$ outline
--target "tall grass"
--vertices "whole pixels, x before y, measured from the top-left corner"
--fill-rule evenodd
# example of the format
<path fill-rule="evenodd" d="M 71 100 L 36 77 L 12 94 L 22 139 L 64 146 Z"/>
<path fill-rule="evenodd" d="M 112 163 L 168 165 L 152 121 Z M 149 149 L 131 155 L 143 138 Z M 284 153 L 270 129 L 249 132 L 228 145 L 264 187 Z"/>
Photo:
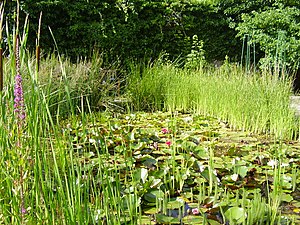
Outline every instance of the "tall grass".
<path fill-rule="evenodd" d="M 134 68 L 131 74 L 129 86 L 129 91 L 133 99 L 133 105 L 138 109 L 180 111 L 199 113 L 214 116 L 229 122 L 233 128 L 238 129 L 247 130 L 251 132 L 271 134 L 279 138 L 295 138 L 299 132 L 299 126 L 296 121 L 294 112 L 289 108 L 292 83 L 291 79 L 284 77 L 275 76 L 266 72 L 258 72 L 252 73 L 246 72 L 240 67 L 236 65 L 225 64 L 220 68 L 216 69 L 198 70 L 192 70 L 180 69 L 170 64 L 164 64 L 158 63 L 143 69 L 142 73 Z"/>
<path fill-rule="evenodd" d="M 38 62 L 27 53 L 26 46 L 27 31 L 25 26 L 25 30 L 20 35 L 20 73 L 23 79 L 24 98 L 27 116 L 23 124 L 21 132 L 19 132 L 17 118 L 14 112 L 14 77 L 16 73 L 15 42 L 17 33 L 9 34 L 8 30 L 7 40 L 10 56 L 3 61 L 4 87 L 1 95 L 0 120 L 0 185 L 0 224 L 101 224 L 103 220 L 111 221 L 111 224 L 120 224 L 129 219 L 137 216 L 136 207 L 131 208 L 123 204 L 125 198 L 121 194 L 119 172 L 117 166 L 113 171 L 108 170 L 105 163 L 108 159 L 104 158 L 98 147 L 96 148 L 97 158 L 94 163 L 99 165 L 96 170 L 87 168 L 85 162 L 86 156 L 78 154 L 79 141 L 74 141 L 74 135 L 68 129 L 66 124 L 62 125 L 56 122 L 61 120 L 65 115 L 72 118 L 70 123 L 77 124 L 80 119 L 80 131 L 87 134 L 90 130 L 86 123 L 94 123 L 100 118 L 86 115 L 91 111 L 100 107 L 110 108 L 109 104 L 115 96 L 117 87 L 113 79 L 117 79 L 117 68 L 103 68 L 101 56 L 97 55 L 90 61 L 81 60 L 76 64 L 72 64 L 69 60 L 52 56 L 47 57 Z M 127 205 L 132 205 L 133 197 L 127 198 Z M 74 117 L 79 111 L 81 118 Z M 39 67 L 35 63 L 40 63 Z"/>

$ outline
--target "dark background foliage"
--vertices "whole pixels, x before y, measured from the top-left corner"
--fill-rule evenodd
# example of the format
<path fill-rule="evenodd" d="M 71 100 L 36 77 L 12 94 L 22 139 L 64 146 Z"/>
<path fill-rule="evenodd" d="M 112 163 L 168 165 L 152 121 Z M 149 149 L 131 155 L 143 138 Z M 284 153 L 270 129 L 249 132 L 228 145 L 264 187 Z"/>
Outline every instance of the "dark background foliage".
<path fill-rule="evenodd" d="M 237 32 L 228 26 L 228 20 L 222 9 L 207 3 L 192 3 L 188 1 L 166 1 L 156 0 L 152 1 L 136 0 L 132 1 L 108 0 L 95 1 L 79 0 L 28 0 L 21 1 L 22 15 L 22 20 L 28 13 L 30 21 L 29 46 L 33 48 L 36 42 L 36 34 L 38 30 L 38 23 L 40 12 L 43 12 L 40 44 L 44 52 L 51 52 L 56 48 L 49 30 L 51 28 L 58 46 L 58 50 L 74 59 L 80 56 L 90 56 L 95 49 L 104 53 L 108 59 L 112 60 L 116 57 L 126 59 L 156 58 L 163 52 L 168 53 L 171 59 L 184 56 L 190 52 L 192 35 L 198 35 L 199 39 L 204 41 L 204 48 L 209 60 L 223 60 L 225 56 L 236 57 L 236 53 L 240 51 L 240 41 L 234 37 Z M 12 8 L 13 2 L 7 8 Z"/>
<path fill-rule="evenodd" d="M 40 12 L 43 12 L 40 44 L 45 54 L 56 50 L 53 38 L 50 33 L 49 28 L 51 28 L 58 47 L 59 52 L 65 54 L 75 60 L 79 57 L 90 57 L 93 51 L 101 51 L 109 62 L 117 59 L 155 59 L 163 52 L 168 54 L 171 59 L 183 58 L 191 51 L 192 37 L 196 34 L 204 43 L 205 58 L 210 61 L 223 60 L 227 54 L 233 60 L 240 60 L 244 35 L 255 33 L 252 41 L 257 43 L 257 56 L 262 58 L 268 48 L 261 39 L 265 35 L 272 40 L 276 37 L 277 28 L 280 32 L 285 28 L 280 27 L 281 20 L 270 21 L 261 30 L 262 17 L 258 17 L 262 13 L 273 13 L 277 9 L 282 9 L 277 13 L 277 17 L 287 18 L 292 23 L 287 33 L 287 42 L 293 41 L 292 60 L 298 61 L 297 47 L 299 36 L 293 25 L 299 21 L 298 16 L 300 5 L 299 1 L 293 0 L 259 0 L 255 1 L 239 0 L 223 0 L 213 4 L 208 1 L 178 0 L 169 0 L 165 1 L 159 0 L 148 1 L 144 0 L 55 0 L 20 0 L 22 14 L 20 21 L 24 21 L 25 15 L 29 14 L 30 24 L 28 45 L 33 49 L 35 46 Z M 13 24 L 16 1 L 8 1 L 6 5 L 6 14 L 11 24 Z M 291 8 L 294 13 L 286 14 Z M 267 31 L 274 30 L 271 36 Z"/>

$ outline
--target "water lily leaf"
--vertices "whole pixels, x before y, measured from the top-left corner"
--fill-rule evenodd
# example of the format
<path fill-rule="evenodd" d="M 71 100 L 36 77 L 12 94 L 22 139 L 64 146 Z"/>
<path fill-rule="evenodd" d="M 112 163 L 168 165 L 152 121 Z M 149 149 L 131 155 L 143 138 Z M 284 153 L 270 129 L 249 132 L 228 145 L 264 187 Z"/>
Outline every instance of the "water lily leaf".
<path fill-rule="evenodd" d="M 219 221 L 209 219 L 208 222 L 208 224 L 213 225 L 221 225 L 221 223 L 217 222 Z"/>
<path fill-rule="evenodd" d="M 200 159 L 208 159 L 209 157 L 209 153 L 207 149 L 207 148 L 200 146 L 198 146 L 194 149 L 193 153 L 194 151 L 195 158 Z"/>
<path fill-rule="evenodd" d="M 152 208 L 148 208 L 143 211 L 145 214 L 155 214 L 159 212 L 159 208 L 155 207 L 150 207 Z"/>
<path fill-rule="evenodd" d="M 205 131 L 201 133 L 203 135 L 207 137 L 218 137 L 221 135 L 219 133 L 209 130 L 207 131 Z"/>
<path fill-rule="evenodd" d="M 296 202 L 292 204 L 294 205 L 293 206 L 297 207 L 297 209 L 298 207 L 300 211 L 300 202 Z"/>
<path fill-rule="evenodd" d="M 237 169 L 237 173 L 243 178 L 247 175 L 248 169 L 248 167 L 246 166 L 239 166 Z"/>
<path fill-rule="evenodd" d="M 153 190 L 149 192 L 144 195 L 144 199 L 148 202 L 150 202 L 155 203 L 157 200 L 158 199 L 162 198 L 161 199 L 165 196 L 164 195 L 163 191 L 159 190 Z"/>
<path fill-rule="evenodd" d="M 218 179 L 216 175 L 212 172 L 211 175 L 209 169 L 206 167 L 203 172 L 199 173 L 208 181 L 209 181 L 211 177 L 214 182 L 218 181 Z"/>
<path fill-rule="evenodd" d="M 144 161 L 142 163 L 145 167 L 150 168 L 156 167 L 155 166 L 157 163 L 156 159 L 150 156 L 149 156 L 147 157 L 146 157 Z"/>
<path fill-rule="evenodd" d="M 284 193 L 282 193 L 281 198 L 282 201 L 290 203 L 288 202 L 290 202 L 294 199 L 293 198 L 290 194 Z"/>
<path fill-rule="evenodd" d="M 140 216 L 142 217 L 138 219 L 138 224 L 148 225 L 152 225 L 156 224 L 156 223 L 150 220 L 152 219 L 147 216 Z"/>
<path fill-rule="evenodd" d="M 225 217 L 228 221 L 231 221 L 235 223 L 243 223 L 245 221 L 246 217 L 246 213 L 244 209 L 239 207 L 233 207 L 231 208 L 230 208 L 224 213 Z"/>
<path fill-rule="evenodd" d="M 182 149 L 183 149 L 187 151 L 191 151 L 196 148 L 197 144 L 193 143 L 195 142 L 189 141 L 184 141 L 184 143 L 183 141 L 181 145 Z"/>
<path fill-rule="evenodd" d="M 161 214 L 157 214 L 156 216 L 156 220 L 158 223 L 169 224 L 176 224 L 180 223 L 179 219 L 177 218 L 171 217 Z"/>
<path fill-rule="evenodd" d="M 148 175 L 148 170 L 144 168 L 139 168 L 135 171 L 134 176 L 135 180 L 138 181 L 142 180 L 143 183 L 145 183 L 147 179 Z"/>
<path fill-rule="evenodd" d="M 199 216 L 190 215 L 188 216 L 187 216 L 182 219 L 182 223 L 184 224 L 195 225 L 200 225 L 205 224 L 203 220 L 203 217 Z"/>

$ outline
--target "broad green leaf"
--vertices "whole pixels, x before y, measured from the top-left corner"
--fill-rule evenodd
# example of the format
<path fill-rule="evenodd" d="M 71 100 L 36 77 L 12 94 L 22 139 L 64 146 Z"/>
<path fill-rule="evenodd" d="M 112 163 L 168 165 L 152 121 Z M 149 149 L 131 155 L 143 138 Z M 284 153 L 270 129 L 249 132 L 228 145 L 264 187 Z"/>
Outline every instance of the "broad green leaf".
<path fill-rule="evenodd" d="M 149 192 L 144 195 L 144 198 L 146 201 L 155 203 L 157 200 L 158 199 L 163 199 L 164 195 L 163 191 L 159 190 L 153 190 Z"/>
<path fill-rule="evenodd" d="M 237 207 L 234 207 L 230 208 L 226 211 L 224 215 L 225 215 L 225 218 L 229 221 L 231 221 L 235 223 L 243 223 L 245 220 L 247 215 L 246 214 L 245 210 L 243 208 Z"/>
<path fill-rule="evenodd" d="M 284 193 L 282 193 L 281 198 L 282 201 L 290 203 L 288 202 L 290 202 L 294 199 L 293 198 L 290 194 Z"/>
<path fill-rule="evenodd" d="M 156 216 L 156 220 L 158 223 L 169 224 L 178 224 L 180 222 L 178 218 L 177 218 L 166 216 L 162 214 L 157 214 Z"/>

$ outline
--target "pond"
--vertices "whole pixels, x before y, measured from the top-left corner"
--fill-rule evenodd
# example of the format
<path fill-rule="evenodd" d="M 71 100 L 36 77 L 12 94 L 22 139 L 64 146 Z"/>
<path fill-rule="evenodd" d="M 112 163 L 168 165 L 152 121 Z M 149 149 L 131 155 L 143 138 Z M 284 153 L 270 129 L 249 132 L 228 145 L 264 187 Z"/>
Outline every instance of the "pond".
<path fill-rule="evenodd" d="M 64 135 L 68 134 L 72 139 L 72 145 L 74 149 L 74 155 L 81 170 L 96 177 L 102 175 L 97 185 L 102 187 L 99 191 L 105 190 L 108 179 L 110 188 L 119 191 L 119 198 L 122 216 L 115 212 L 118 206 L 113 206 L 110 212 L 99 211 L 97 219 L 105 221 L 110 224 L 109 214 L 118 215 L 124 224 L 132 224 L 135 217 L 137 224 L 293 224 L 300 223 L 299 155 L 300 151 L 300 146 L 298 142 L 275 140 L 271 135 L 257 134 L 231 129 L 228 124 L 213 117 L 190 114 L 155 112 L 157 113 L 139 113 L 124 115 L 101 115 L 98 120 L 84 125 L 80 122 L 65 127 Z M 103 192 L 103 202 L 105 197 L 105 192 Z"/>

